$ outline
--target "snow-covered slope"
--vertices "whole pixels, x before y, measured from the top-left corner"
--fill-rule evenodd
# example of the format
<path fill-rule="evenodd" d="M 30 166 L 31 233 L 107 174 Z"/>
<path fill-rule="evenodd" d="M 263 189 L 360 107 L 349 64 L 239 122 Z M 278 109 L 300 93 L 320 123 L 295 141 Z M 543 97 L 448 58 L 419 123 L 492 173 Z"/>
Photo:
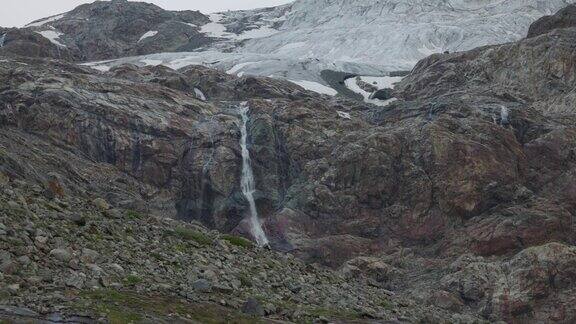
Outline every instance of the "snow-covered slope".
<path fill-rule="evenodd" d="M 97 65 L 99 69 L 126 62 L 141 64 L 153 62 L 179 68 L 189 64 L 202 64 L 222 69 L 234 74 L 271 76 L 300 81 L 310 81 L 328 85 L 320 76 L 320 71 L 327 69 L 363 75 L 385 75 L 387 71 L 409 70 L 422 58 L 438 52 L 467 50 L 479 46 L 514 41 L 526 36 L 530 24 L 540 17 L 555 12 L 576 0 L 299 0 L 290 4 L 272 8 L 243 11 L 232 11 L 209 15 L 211 22 L 199 27 L 200 31 L 213 40 L 200 51 L 189 53 L 155 54 L 142 57 L 123 59 L 104 65 Z"/>

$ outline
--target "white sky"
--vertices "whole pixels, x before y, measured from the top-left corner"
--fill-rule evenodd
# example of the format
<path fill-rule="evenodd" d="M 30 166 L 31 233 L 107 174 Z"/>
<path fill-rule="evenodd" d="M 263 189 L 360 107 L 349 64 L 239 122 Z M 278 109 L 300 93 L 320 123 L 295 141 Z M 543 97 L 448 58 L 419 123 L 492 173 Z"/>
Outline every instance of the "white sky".
<path fill-rule="evenodd" d="M 0 26 L 5 27 L 21 27 L 30 22 L 35 20 L 69 11 L 82 3 L 90 3 L 94 0 L 0 0 Z M 165 9 L 176 10 L 199 10 L 204 13 L 219 11 L 268 7 L 291 2 L 293 0 L 143 0 L 141 1 L 154 3 Z"/>

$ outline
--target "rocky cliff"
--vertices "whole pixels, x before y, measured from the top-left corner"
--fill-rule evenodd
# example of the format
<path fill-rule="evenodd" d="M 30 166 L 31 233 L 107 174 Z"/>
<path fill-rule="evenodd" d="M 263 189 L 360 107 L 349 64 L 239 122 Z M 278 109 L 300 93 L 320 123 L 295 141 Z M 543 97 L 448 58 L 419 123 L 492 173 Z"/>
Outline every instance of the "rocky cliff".
<path fill-rule="evenodd" d="M 575 16 L 576 16 L 576 5 L 569 5 L 555 14 L 549 16 L 545 16 L 541 18 L 531 25 L 529 30 L 528 37 L 533 37 L 548 33 L 554 29 L 563 28 L 568 28 L 576 26 Z"/>
<path fill-rule="evenodd" d="M 397 100 L 384 107 L 335 96 L 320 95 L 283 80 L 249 76 L 239 77 L 198 65 L 179 68 L 117 64 L 105 72 L 59 60 L 11 55 L 0 58 L 0 182 L 2 186 L 0 217 L 1 304 L 16 306 L 42 305 L 24 316 L 21 308 L 2 308 L 1 314 L 29 317 L 50 313 L 78 315 L 91 307 L 108 318 L 158 301 L 150 296 L 180 297 L 185 305 L 218 304 L 237 318 L 239 311 L 272 319 L 305 320 L 386 320 L 412 322 L 575 322 L 576 314 L 573 306 L 576 287 L 575 215 L 576 135 L 574 107 L 576 28 L 557 26 L 544 33 L 512 43 L 481 47 L 470 51 L 432 55 L 422 60 L 392 91 Z M 248 104 L 247 140 L 256 186 L 254 198 L 273 252 L 239 249 L 238 245 L 251 245 L 238 236 L 250 239 L 249 206 L 241 188 L 242 166 L 240 105 Z M 249 274 L 259 279 L 251 286 L 239 269 L 248 264 L 253 265 Z M 282 284 L 278 272 L 294 269 L 294 277 Z M 165 308 L 145 316 L 167 321 Z M 69 275 L 68 281 L 46 280 L 56 273 Z M 277 251 L 296 256 L 301 261 L 288 261 Z M 566 10 L 547 20 L 566 20 Z M 44 291 L 57 292 L 40 303 Z M 88 305 L 72 304 L 76 295 Z M 144 293 L 145 299 L 132 298 L 134 292 Z M 329 304 L 345 311 L 338 314 Z M 110 6 L 126 5 L 115 0 Z"/>

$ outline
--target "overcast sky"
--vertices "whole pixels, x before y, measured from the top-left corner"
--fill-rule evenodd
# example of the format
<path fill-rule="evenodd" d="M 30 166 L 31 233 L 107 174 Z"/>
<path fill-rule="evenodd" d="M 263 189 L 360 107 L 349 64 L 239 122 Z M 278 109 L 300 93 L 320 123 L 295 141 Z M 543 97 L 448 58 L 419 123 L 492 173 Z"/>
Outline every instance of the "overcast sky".
<path fill-rule="evenodd" d="M 42 18 L 66 12 L 83 3 L 90 3 L 94 0 L 0 0 L 0 26 L 5 27 L 20 27 L 32 21 Z M 154 3 L 165 9 L 178 10 L 199 10 L 205 13 L 228 10 L 257 8 L 273 6 L 290 2 L 293 0 L 143 0 L 141 1 Z"/>

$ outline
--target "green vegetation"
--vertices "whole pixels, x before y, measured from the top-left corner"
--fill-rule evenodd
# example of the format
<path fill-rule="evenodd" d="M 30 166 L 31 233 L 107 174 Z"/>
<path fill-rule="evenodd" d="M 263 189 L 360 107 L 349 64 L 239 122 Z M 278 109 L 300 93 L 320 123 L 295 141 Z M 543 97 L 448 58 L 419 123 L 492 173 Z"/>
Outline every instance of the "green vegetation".
<path fill-rule="evenodd" d="M 299 318 L 297 322 L 306 323 L 312 323 L 316 318 L 323 317 L 332 320 L 338 320 L 344 322 L 359 320 L 364 319 L 361 313 L 356 310 L 325 307 L 307 306 L 303 307 L 289 300 L 280 300 L 273 303 L 281 310 L 286 310 L 290 311 L 299 310 L 303 313 L 303 317 Z"/>
<path fill-rule="evenodd" d="M 150 255 L 155 259 L 158 261 L 164 261 L 164 259 L 161 254 L 160 254 L 156 252 L 151 252 Z"/>
<path fill-rule="evenodd" d="M 385 309 L 390 310 L 394 308 L 392 303 L 388 300 L 387 299 L 383 299 L 381 300 L 380 301 L 380 306 Z"/>
<path fill-rule="evenodd" d="M 136 220 L 139 219 L 143 219 L 144 217 L 145 216 L 136 211 L 132 210 L 128 210 L 125 212 L 125 216 L 130 219 Z"/>
<path fill-rule="evenodd" d="M 186 228 L 182 227 L 178 227 L 173 233 L 175 236 L 181 239 L 186 240 L 193 241 L 199 244 L 204 245 L 209 245 L 213 243 L 213 240 L 208 236 L 200 232 Z"/>
<path fill-rule="evenodd" d="M 0 301 L 10 300 L 9 299 L 11 298 L 11 294 L 8 291 L 4 290 L 0 290 Z"/>
<path fill-rule="evenodd" d="M 244 273 L 240 273 L 242 274 L 239 274 L 239 279 L 242 285 L 246 287 L 252 287 L 253 283 L 251 278 L 248 274 Z"/>
<path fill-rule="evenodd" d="M 0 211 L 1 211 L 5 214 L 15 219 L 23 219 L 26 215 L 27 213 L 25 209 L 19 206 L 10 206 L 7 202 L 1 201 L 0 202 Z"/>
<path fill-rule="evenodd" d="M 253 246 L 252 242 L 242 237 L 230 235 L 223 235 L 221 238 L 226 241 L 227 241 L 233 245 L 245 248 L 249 248 Z"/>
<path fill-rule="evenodd" d="M 124 283 L 130 286 L 133 286 L 138 284 L 142 282 L 142 278 L 139 277 L 135 275 L 129 275 L 124 279 Z"/>
<path fill-rule="evenodd" d="M 352 310 L 337 309 L 329 308 L 315 307 L 311 307 L 307 312 L 314 317 L 318 317 L 335 318 L 343 320 L 350 320 L 363 318 L 359 312 Z"/>
<path fill-rule="evenodd" d="M 142 322 L 145 317 L 147 322 L 173 322 L 178 318 L 184 318 L 195 322 L 211 324 L 230 323 L 238 324 L 261 323 L 261 321 L 221 306 L 213 304 L 191 304 L 182 300 L 178 300 L 173 297 L 153 296 L 144 296 L 133 292 L 109 290 L 99 290 L 95 291 L 86 291 L 81 293 L 80 300 L 74 308 L 84 311 L 94 311 L 100 315 L 104 315 L 110 323 L 115 324 L 137 323 Z"/>
<path fill-rule="evenodd" d="M 189 248 L 188 244 L 182 243 L 178 243 L 173 246 L 173 249 L 178 252 L 184 253 L 189 250 Z"/>

